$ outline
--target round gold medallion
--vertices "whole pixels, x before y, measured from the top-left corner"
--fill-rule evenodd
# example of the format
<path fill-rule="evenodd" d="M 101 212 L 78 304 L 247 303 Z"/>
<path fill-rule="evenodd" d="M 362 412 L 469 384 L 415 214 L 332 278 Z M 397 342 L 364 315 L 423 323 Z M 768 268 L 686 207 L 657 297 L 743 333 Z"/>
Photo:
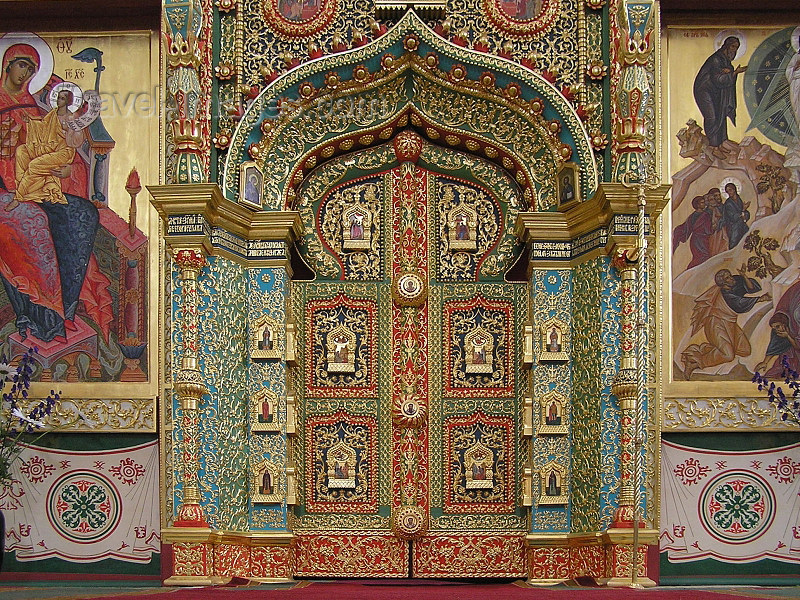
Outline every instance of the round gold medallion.
<path fill-rule="evenodd" d="M 426 515 L 420 507 L 415 505 L 407 505 L 399 508 L 394 515 L 394 527 L 395 535 L 404 538 L 413 538 L 418 537 L 424 533 L 426 529 Z"/>
<path fill-rule="evenodd" d="M 411 306 L 419 306 L 426 300 L 427 292 L 424 281 L 417 273 L 412 272 L 403 274 L 395 280 L 393 292 L 397 304 Z"/>

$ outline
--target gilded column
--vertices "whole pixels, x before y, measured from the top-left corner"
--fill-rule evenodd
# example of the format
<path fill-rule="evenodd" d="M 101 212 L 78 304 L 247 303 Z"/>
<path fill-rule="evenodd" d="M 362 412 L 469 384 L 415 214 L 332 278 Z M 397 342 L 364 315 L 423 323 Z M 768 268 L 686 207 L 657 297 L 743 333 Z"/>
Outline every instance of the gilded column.
<path fill-rule="evenodd" d="M 179 269 L 181 282 L 181 306 L 182 318 L 180 326 L 183 335 L 181 366 L 175 378 L 175 390 L 177 394 L 181 411 L 180 419 L 182 435 L 181 457 L 183 474 L 182 501 L 179 505 L 174 527 L 208 527 L 201 507 L 198 481 L 199 455 L 199 403 L 201 398 L 207 391 L 198 364 L 199 346 L 198 342 L 199 300 L 197 278 L 206 261 L 204 254 L 197 249 L 179 249 L 174 252 L 174 259 Z"/>
<path fill-rule="evenodd" d="M 611 391 L 619 400 L 620 446 L 620 487 L 617 506 L 612 527 L 617 528 L 632 527 L 634 519 L 634 511 L 635 495 L 634 491 L 635 421 L 635 414 L 638 396 L 636 326 L 638 312 L 637 303 L 637 263 L 638 251 L 633 247 L 616 246 L 612 265 L 619 271 L 621 279 L 620 292 L 620 344 L 621 348 L 620 367 L 611 386 Z"/>

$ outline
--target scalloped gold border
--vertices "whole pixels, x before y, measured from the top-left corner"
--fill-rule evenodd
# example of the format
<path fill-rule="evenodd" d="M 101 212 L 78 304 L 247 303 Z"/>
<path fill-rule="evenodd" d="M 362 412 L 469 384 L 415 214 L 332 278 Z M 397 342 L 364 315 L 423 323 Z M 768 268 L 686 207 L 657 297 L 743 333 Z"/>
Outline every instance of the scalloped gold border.
<path fill-rule="evenodd" d="M 292 38 L 301 38 L 313 36 L 326 29 L 333 21 L 338 8 L 338 0 L 320 0 L 322 8 L 310 18 L 299 21 L 292 21 L 283 16 L 278 9 L 278 0 L 262 0 L 262 10 L 266 23 L 277 33 Z"/>
<path fill-rule="evenodd" d="M 505 33 L 521 37 L 540 37 L 553 25 L 559 13 L 560 0 L 543 0 L 542 8 L 537 16 L 531 19 L 519 20 L 509 16 L 499 5 L 501 0 L 482 0 L 484 11 L 489 21 Z"/>

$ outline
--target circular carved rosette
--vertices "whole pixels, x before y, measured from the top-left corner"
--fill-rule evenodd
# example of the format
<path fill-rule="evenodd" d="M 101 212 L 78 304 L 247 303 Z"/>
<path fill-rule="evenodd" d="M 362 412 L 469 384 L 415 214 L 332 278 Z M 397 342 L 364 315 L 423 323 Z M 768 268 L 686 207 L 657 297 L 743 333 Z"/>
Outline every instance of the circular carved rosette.
<path fill-rule="evenodd" d="M 337 0 L 262 0 L 262 8 L 265 20 L 275 32 L 291 38 L 303 38 L 313 36 L 327 29 L 333 20 L 337 10 Z"/>
<path fill-rule="evenodd" d="M 550 29 L 559 13 L 560 0 L 483 0 L 484 11 L 492 23 L 505 33 L 520 37 L 538 37 Z"/>
<path fill-rule="evenodd" d="M 426 406 L 422 403 L 413 394 L 404 394 L 395 400 L 393 415 L 393 422 L 399 427 L 413 429 L 418 429 L 422 427 L 426 420 L 427 414 Z"/>
<path fill-rule="evenodd" d="M 398 306 L 408 306 L 417 307 L 422 305 L 427 300 L 427 283 L 420 275 L 414 272 L 407 272 L 402 274 L 394 280 L 392 291 L 393 299 Z"/>
<path fill-rule="evenodd" d="M 418 160 L 423 148 L 423 141 L 421 137 L 413 131 L 405 130 L 398 134 L 393 140 L 394 151 L 397 157 L 400 162 L 409 162 L 416 163 Z"/>
<path fill-rule="evenodd" d="M 424 535 L 427 529 L 427 515 L 419 506 L 413 505 L 408 505 L 400 507 L 394 514 L 393 519 L 392 528 L 396 536 L 405 539 L 413 539 Z"/>

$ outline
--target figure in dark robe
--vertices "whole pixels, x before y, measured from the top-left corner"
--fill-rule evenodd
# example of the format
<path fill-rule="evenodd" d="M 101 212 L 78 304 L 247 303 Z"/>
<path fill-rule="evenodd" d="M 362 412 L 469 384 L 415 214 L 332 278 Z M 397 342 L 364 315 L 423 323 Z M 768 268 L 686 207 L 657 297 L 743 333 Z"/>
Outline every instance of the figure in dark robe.
<path fill-rule="evenodd" d="M 560 488 L 557 484 L 557 477 L 555 471 L 551 471 L 548 478 L 548 484 L 546 492 L 546 496 L 560 496 Z"/>
<path fill-rule="evenodd" d="M 272 335 L 269 326 L 264 326 L 261 339 L 259 340 L 258 347 L 259 350 L 272 350 L 273 348 Z"/>
<path fill-rule="evenodd" d="M 707 59 L 700 69 L 694 81 L 693 91 L 695 100 L 704 120 L 704 129 L 713 153 L 721 159 L 727 155 L 720 145 L 728 139 L 727 124 L 728 118 L 735 126 L 736 110 L 736 84 L 738 75 L 746 70 L 746 66 L 734 67 L 732 63 L 740 46 L 739 38 L 730 35 L 724 41 L 722 46 Z"/>
<path fill-rule="evenodd" d="M 725 190 L 727 197 L 723 205 L 722 212 L 722 218 L 723 226 L 727 233 L 729 249 L 735 248 L 748 231 L 749 227 L 746 221 L 751 217 L 748 211 L 749 203 L 744 203 L 739 194 L 736 184 L 731 182 L 725 185 Z"/>
<path fill-rule="evenodd" d="M 729 240 L 724 226 L 723 215 L 723 203 L 721 193 L 718 187 L 712 187 L 705 195 L 705 210 L 709 215 L 711 219 L 711 226 L 712 232 L 708 239 L 708 248 L 710 257 L 714 256 L 729 249 Z"/>
<path fill-rule="evenodd" d="M 259 492 L 262 495 L 271 495 L 273 492 L 272 477 L 269 471 L 265 470 L 262 476 L 261 481 Z"/>
<path fill-rule="evenodd" d="M 783 367 L 782 357 L 786 356 L 788 365 L 792 370 L 800 371 L 800 280 L 788 288 L 777 303 L 774 313 L 770 319 L 771 335 L 764 359 L 756 366 L 756 370 L 771 379 L 782 378 Z"/>

